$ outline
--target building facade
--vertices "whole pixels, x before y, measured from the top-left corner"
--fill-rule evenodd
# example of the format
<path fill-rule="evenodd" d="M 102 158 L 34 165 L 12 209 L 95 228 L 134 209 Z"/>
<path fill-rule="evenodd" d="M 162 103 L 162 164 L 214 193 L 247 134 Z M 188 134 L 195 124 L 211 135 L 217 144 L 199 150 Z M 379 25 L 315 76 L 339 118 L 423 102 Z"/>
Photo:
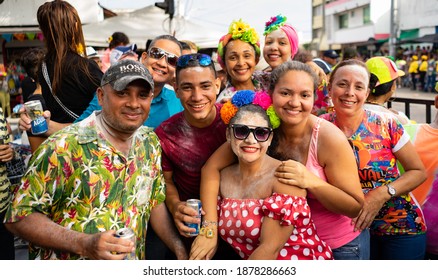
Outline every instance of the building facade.
<path fill-rule="evenodd" d="M 391 46 L 395 48 L 403 45 L 416 44 L 426 44 L 433 45 L 433 39 L 422 41 L 422 36 L 437 34 L 438 26 L 438 0 L 419 0 L 415 1 L 407 0 L 312 0 L 312 41 L 310 45 L 311 50 L 315 51 L 334 49 L 340 52 L 346 47 L 354 47 L 369 56 L 379 53 L 387 55 L 391 54 Z"/>

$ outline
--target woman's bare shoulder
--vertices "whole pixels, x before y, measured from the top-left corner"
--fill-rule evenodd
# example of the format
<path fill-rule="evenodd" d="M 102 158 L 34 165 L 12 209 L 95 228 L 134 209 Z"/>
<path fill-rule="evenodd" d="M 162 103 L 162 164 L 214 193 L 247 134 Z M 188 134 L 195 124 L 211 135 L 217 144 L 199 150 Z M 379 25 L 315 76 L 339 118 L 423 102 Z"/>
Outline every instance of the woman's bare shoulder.
<path fill-rule="evenodd" d="M 334 144 L 339 141 L 348 142 L 347 138 L 343 132 L 334 124 L 324 119 L 321 119 L 320 126 L 319 138 L 318 141 L 324 141 L 325 144 L 333 143 Z"/>

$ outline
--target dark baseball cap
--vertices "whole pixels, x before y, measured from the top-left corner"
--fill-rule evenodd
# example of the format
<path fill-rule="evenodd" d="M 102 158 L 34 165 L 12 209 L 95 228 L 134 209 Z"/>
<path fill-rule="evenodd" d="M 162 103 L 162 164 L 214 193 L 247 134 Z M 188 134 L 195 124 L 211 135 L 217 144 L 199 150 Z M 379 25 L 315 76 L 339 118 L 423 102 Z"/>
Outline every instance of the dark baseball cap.
<path fill-rule="evenodd" d="M 101 87 L 109 83 L 114 90 L 119 91 L 124 90 L 129 84 L 135 80 L 145 80 L 150 86 L 152 92 L 154 89 L 154 83 L 151 75 L 145 66 L 139 62 L 132 60 L 121 60 L 111 66 L 105 73 L 102 78 L 101 83 Z"/>
<path fill-rule="evenodd" d="M 324 56 L 335 59 L 339 57 L 339 55 L 336 51 L 332 50 L 326 50 L 325 52 L 324 50 L 323 56 Z"/>

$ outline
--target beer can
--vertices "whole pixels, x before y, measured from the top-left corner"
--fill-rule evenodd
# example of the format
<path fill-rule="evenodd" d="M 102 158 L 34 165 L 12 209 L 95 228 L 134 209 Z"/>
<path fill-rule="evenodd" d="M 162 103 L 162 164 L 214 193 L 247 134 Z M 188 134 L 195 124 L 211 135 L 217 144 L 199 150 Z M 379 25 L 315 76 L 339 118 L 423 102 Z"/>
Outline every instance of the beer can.
<path fill-rule="evenodd" d="M 129 228 L 123 228 L 118 230 L 117 230 L 115 234 L 116 237 L 125 239 L 129 239 L 134 243 L 134 247 L 136 247 L 136 239 L 135 234 L 133 230 Z M 128 253 L 124 259 L 125 260 L 137 260 L 136 254 L 135 251 L 134 252 Z"/>
<path fill-rule="evenodd" d="M 202 205 L 200 200 L 198 199 L 190 199 L 186 201 L 186 205 L 196 210 L 198 214 L 196 217 L 199 218 L 201 218 L 201 211 Z M 187 233 L 190 236 L 197 236 L 199 233 L 200 228 L 200 224 L 198 223 L 185 223 L 186 226 L 196 229 L 196 231 Z"/>
<path fill-rule="evenodd" d="M 25 103 L 24 104 L 27 113 L 31 119 L 32 120 L 31 124 L 31 128 L 32 134 L 36 135 L 45 133 L 48 129 L 48 126 L 46 121 L 43 115 L 43 110 L 41 102 L 38 100 L 33 100 Z"/>

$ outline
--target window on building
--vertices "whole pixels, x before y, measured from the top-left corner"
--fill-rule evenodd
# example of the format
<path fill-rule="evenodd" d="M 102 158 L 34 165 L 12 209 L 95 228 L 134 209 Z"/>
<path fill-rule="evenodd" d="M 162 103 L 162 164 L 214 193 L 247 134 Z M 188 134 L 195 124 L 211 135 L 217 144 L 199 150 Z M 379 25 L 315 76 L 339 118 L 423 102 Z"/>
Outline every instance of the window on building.
<path fill-rule="evenodd" d="M 370 6 L 368 5 L 363 8 L 363 22 L 364 24 L 368 24 L 371 23 L 370 10 Z"/>
<path fill-rule="evenodd" d="M 339 16 L 339 29 L 343 29 L 348 28 L 348 14 L 343 14 Z"/>
<path fill-rule="evenodd" d="M 321 5 L 319 6 L 313 7 L 313 16 L 322 16 L 323 12 L 323 6 Z"/>

